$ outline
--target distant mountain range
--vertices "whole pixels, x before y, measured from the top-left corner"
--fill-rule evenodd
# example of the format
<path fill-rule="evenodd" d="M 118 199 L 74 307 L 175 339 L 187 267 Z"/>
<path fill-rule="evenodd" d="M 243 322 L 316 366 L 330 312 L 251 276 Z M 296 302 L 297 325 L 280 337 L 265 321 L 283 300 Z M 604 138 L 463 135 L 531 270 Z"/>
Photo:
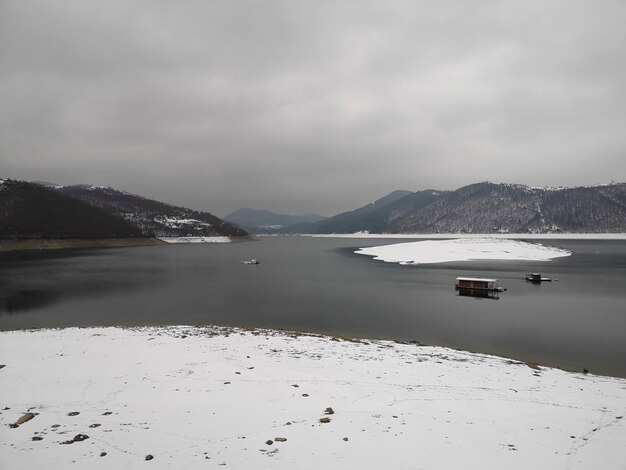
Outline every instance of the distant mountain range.
<path fill-rule="evenodd" d="M 381 233 L 387 231 L 387 207 L 392 207 L 400 201 L 411 196 L 414 193 L 404 190 L 397 190 L 375 201 L 357 209 L 339 214 L 319 222 L 312 227 L 313 233 L 350 233 L 362 231 L 368 231 L 374 233 Z"/>
<path fill-rule="evenodd" d="M 0 239 L 55 239 L 110 238 L 213 236 L 247 236 L 245 231 L 206 212 L 201 212 L 148 199 L 111 188 L 85 185 L 69 186 L 60 186 L 45 182 L 32 183 L 12 180 L 0 180 Z"/>
<path fill-rule="evenodd" d="M 368 232 L 379 233 L 621 233 L 626 232 L 626 183 L 566 188 L 535 188 L 521 185 L 486 182 L 469 185 L 453 191 L 427 190 L 415 192 L 398 190 L 362 207 L 327 218 L 313 214 L 295 216 L 250 209 L 241 209 L 221 219 L 209 213 L 171 205 L 107 187 L 86 185 L 60 186 L 44 182 L 34 183 L 0 179 L 0 239 L 38 239 L 105 238 L 243 236 L 249 232 L 257 234 L 340 233 Z"/>
<path fill-rule="evenodd" d="M 321 234 L 366 232 L 375 233 L 614 233 L 626 232 L 626 183 L 567 188 L 535 188 L 522 185 L 486 182 L 466 186 L 453 191 L 425 190 L 416 192 L 404 191 L 395 191 L 380 199 L 357 209 L 301 226 L 293 225 L 278 228 L 277 233 L 317 233 Z M 238 224 L 246 226 L 246 221 L 241 219 Z M 252 233 L 261 233 L 255 229 Z"/>
<path fill-rule="evenodd" d="M 326 218 L 317 214 L 295 215 L 279 214 L 266 210 L 258 210 L 247 208 L 242 208 L 224 217 L 224 220 L 234 224 L 242 228 L 250 233 L 259 234 L 298 233 L 307 233 L 314 224 Z"/>

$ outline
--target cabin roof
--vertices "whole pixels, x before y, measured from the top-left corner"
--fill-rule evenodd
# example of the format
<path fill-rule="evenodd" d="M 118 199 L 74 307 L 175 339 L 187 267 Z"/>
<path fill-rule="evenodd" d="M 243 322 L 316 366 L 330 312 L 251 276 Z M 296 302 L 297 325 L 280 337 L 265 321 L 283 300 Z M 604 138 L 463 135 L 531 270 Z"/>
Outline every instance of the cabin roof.
<path fill-rule="evenodd" d="M 473 281 L 492 282 L 498 282 L 498 280 L 496 279 L 482 278 L 462 277 L 457 277 L 456 280 L 459 281 Z"/>

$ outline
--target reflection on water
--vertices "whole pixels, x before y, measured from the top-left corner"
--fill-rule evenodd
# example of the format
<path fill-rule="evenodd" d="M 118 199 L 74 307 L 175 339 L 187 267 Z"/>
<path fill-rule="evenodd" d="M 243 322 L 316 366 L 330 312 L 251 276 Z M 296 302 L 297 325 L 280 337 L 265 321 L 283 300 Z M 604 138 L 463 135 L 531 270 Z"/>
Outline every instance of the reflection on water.
<path fill-rule="evenodd" d="M 2 287 L 0 290 L 0 315 L 5 314 L 12 314 L 48 306 L 54 303 L 60 296 L 53 291 L 40 289 L 15 289 Z"/>
<path fill-rule="evenodd" d="M 360 247 L 392 243 L 393 240 L 348 240 L 293 237 L 272 237 L 251 243 L 0 253 L 0 329 L 102 325 L 209 324 L 277 328 L 351 336 L 416 341 L 505 356 L 578 370 L 626 376 L 626 308 L 626 241 L 549 241 L 575 252 L 573 256 L 546 263 L 497 261 L 463 262 L 415 266 L 402 266 L 379 262 L 352 252 Z M 492 296 L 479 297 L 454 290 L 458 276 L 497 278 L 507 289 L 495 303 Z M 525 280 L 525 273 L 540 272 L 560 282 L 534 284 Z M 260 265 L 242 266 L 241 259 L 260 258 Z"/>
<path fill-rule="evenodd" d="M 475 297 L 476 298 L 492 299 L 499 300 L 499 291 L 492 291 L 481 289 L 458 288 L 457 291 L 459 296 Z"/>
<path fill-rule="evenodd" d="M 162 273 L 157 262 L 147 263 L 130 253 L 101 250 L 31 250 L 19 252 L 0 253 L 0 314 L 15 314 L 41 310 L 72 299 L 104 297 L 145 288 L 151 288 L 163 282 Z"/>

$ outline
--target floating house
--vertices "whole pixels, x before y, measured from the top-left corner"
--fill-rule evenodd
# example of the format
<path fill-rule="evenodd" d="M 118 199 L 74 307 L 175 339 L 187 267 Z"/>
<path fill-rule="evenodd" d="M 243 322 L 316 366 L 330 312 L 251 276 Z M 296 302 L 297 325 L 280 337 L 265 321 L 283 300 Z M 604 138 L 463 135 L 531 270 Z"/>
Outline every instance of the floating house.
<path fill-rule="evenodd" d="M 481 278 L 463 277 L 456 277 L 456 289 L 497 292 L 502 292 L 504 289 L 498 286 L 498 280 L 496 279 Z"/>

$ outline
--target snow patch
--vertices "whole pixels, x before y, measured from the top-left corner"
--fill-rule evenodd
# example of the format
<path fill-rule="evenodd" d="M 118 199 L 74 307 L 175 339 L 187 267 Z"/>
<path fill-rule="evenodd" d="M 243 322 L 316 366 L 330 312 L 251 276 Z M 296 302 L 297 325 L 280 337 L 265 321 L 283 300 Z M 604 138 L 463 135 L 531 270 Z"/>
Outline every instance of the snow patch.
<path fill-rule="evenodd" d="M 421 241 L 363 248 L 354 252 L 358 254 L 372 256 L 377 260 L 405 265 L 412 264 L 437 263 L 456 261 L 485 260 L 519 260 L 548 261 L 554 258 L 569 256 L 573 254 L 568 250 L 515 240 L 485 238 L 487 239 L 462 239 Z"/>
<path fill-rule="evenodd" d="M 215 236 L 213 237 L 158 237 L 159 239 L 168 243 L 177 244 L 204 243 L 228 243 L 232 241 L 229 236 Z"/>
<path fill-rule="evenodd" d="M 182 218 L 166 216 L 158 216 L 154 218 L 154 221 L 164 225 L 170 228 L 180 228 L 185 226 L 202 227 L 211 227 L 211 224 L 197 219 L 186 218 Z"/>
<path fill-rule="evenodd" d="M 626 233 L 505 233 L 483 234 L 462 234 L 440 233 L 413 234 L 405 233 L 401 234 L 375 233 L 371 233 L 365 232 L 348 233 L 322 234 L 301 234 L 300 236 L 319 238 L 343 238 L 356 239 L 360 238 L 373 239 L 482 239 L 486 238 L 493 239 L 528 239 L 551 240 L 626 240 Z"/>
<path fill-rule="evenodd" d="M 0 332 L 2 408 L 0 415 L 0 468 L 91 469 L 148 468 L 319 469 L 359 469 L 468 468 L 517 470 L 531 468 L 622 469 L 626 456 L 626 380 L 558 370 L 492 356 L 387 341 L 351 340 L 273 331 L 184 326 L 164 328 L 96 328 Z M 28 412 L 31 419 L 15 428 L 8 427 Z"/>

